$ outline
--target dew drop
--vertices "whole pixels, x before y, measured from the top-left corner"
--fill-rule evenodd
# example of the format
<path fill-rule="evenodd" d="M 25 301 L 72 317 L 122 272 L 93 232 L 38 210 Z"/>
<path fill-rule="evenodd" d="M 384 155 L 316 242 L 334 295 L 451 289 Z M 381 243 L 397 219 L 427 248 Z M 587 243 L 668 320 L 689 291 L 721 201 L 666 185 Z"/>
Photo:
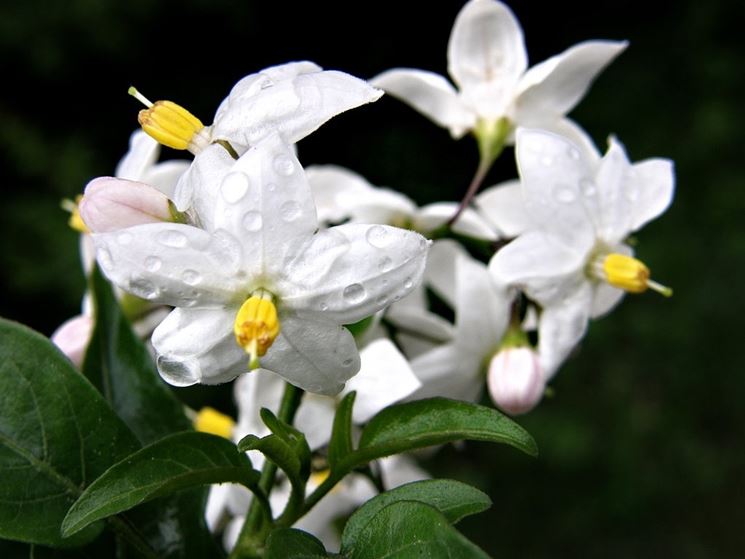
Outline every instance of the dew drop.
<path fill-rule="evenodd" d="M 260 87 L 262 90 L 270 88 L 274 86 L 274 82 L 271 79 L 267 78 L 261 82 Z"/>
<path fill-rule="evenodd" d="M 274 158 L 274 168 L 276 172 L 280 175 L 285 176 L 289 176 L 293 174 L 295 169 L 295 165 L 290 157 L 284 154 L 281 154 Z"/>
<path fill-rule="evenodd" d="M 200 273 L 196 271 L 191 269 L 187 269 L 182 272 L 181 277 L 184 283 L 189 284 L 187 285 L 193 286 L 199 283 L 203 279 Z"/>
<path fill-rule="evenodd" d="M 161 375 L 166 379 L 168 383 L 177 386 L 189 386 L 195 384 L 199 379 L 201 375 L 200 367 L 197 361 L 192 359 L 177 360 L 160 354 L 157 359 L 157 367 Z"/>
<path fill-rule="evenodd" d="M 99 248 L 96 253 L 97 259 L 101 266 L 106 270 L 111 270 L 113 267 L 113 261 L 110 253 L 108 249 L 104 248 Z"/>
<path fill-rule="evenodd" d="M 248 189 L 249 183 L 248 177 L 243 172 L 231 172 L 223 179 L 220 190 L 222 196 L 225 201 L 231 204 L 236 203 L 244 197 Z"/>
<path fill-rule="evenodd" d="M 393 265 L 393 263 L 392 259 L 388 257 L 383 257 L 378 264 L 378 268 L 380 272 L 385 272 L 391 269 Z"/>
<path fill-rule="evenodd" d="M 144 278 L 135 278 L 129 281 L 129 289 L 133 294 L 144 299 L 149 300 L 155 299 L 159 294 L 158 288 L 150 281 Z"/>
<path fill-rule="evenodd" d="M 301 213 L 301 207 L 299 203 L 293 200 L 291 200 L 282 204 L 280 208 L 280 215 L 284 222 L 290 222 L 294 221 L 300 217 Z"/>
<path fill-rule="evenodd" d="M 144 264 L 146 269 L 151 272 L 157 272 L 161 268 L 162 264 L 161 259 L 155 256 L 150 256 L 145 259 Z"/>
<path fill-rule="evenodd" d="M 581 179 L 579 185 L 581 190 L 584 196 L 591 197 L 595 195 L 597 191 L 596 187 L 593 181 L 586 179 Z"/>
<path fill-rule="evenodd" d="M 158 242 L 165 246 L 175 248 L 180 248 L 186 246 L 187 242 L 187 237 L 183 233 L 173 230 L 166 230 L 158 234 L 157 238 Z"/>
<path fill-rule="evenodd" d="M 411 289 L 413 286 L 413 281 L 411 277 L 407 277 L 404 282 L 403 285 L 406 290 Z"/>
<path fill-rule="evenodd" d="M 387 301 L 387 296 L 385 295 L 381 295 L 377 297 L 376 302 L 379 305 L 385 305 Z"/>
<path fill-rule="evenodd" d="M 376 248 L 386 248 L 393 240 L 386 229 L 386 228 L 380 225 L 371 226 L 366 233 L 366 238 L 370 245 Z"/>
<path fill-rule="evenodd" d="M 276 189 L 276 184 L 274 183 L 269 183 L 266 185 L 266 189 L 270 192 L 274 192 Z"/>
<path fill-rule="evenodd" d="M 562 203 L 569 203 L 573 202 L 576 198 L 576 194 L 573 188 L 566 184 L 559 184 L 554 187 L 553 194 L 556 200 Z"/>
<path fill-rule="evenodd" d="M 263 218 L 260 212 L 256 211 L 248 211 L 244 216 L 242 220 L 242 224 L 245 229 L 250 232 L 254 232 L 258 231 L 262 228 L 263 224 Z"/>
<path fill-rule="evenodd" d="M 126 232 L 121 232 L 117 237 L 117 241 L 118 241 L 120 245 L 127 245 L 131 243 L 133 239 L 132 235 L 130 233 Z"/>
<path fill-rule="evenodd" d="M 346 368 L 346 367 L 350 367 L 354 362 L 354 359 L 352 358 L 347 358 L 349 359 L 345 359 L 342 363 L 342 366 Z"/>
<path fill-rule="evenodd" d="M 325 303 L 321 303 L 320 305 L 320 309 L 321 311 L 325 311 L 328 310 L 328 305 Z"/>
<path fill-rule="evenodd" d="M 366 296 L 366 292 L 364 287 L 360 284 L 355 283 L 348 286 L 344 289 L 342 295 L 345 300 L 350 303 L 358 303 L 364 300 Z"/>

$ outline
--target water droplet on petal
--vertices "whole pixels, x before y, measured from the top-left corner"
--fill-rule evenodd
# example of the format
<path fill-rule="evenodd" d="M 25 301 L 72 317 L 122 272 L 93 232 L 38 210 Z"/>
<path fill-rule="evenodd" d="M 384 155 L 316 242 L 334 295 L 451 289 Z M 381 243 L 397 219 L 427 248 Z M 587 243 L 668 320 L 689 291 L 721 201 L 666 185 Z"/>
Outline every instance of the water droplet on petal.
<path fill-rule="evenodd" d="M 355 283 L 348 286 L 343 290 L 343 298 L 348 302 L 353 304 L 358 303 L 364 300 L 366 296 L 366 292 L 364 287 L 360 284 Z"/>
<path fill-rule="evenodd" d="M 413 282 L 411 277 L 407 277 L 404 282 L 403 285 L 406 290 L 411 289 L 413 286 Z"/>
<path fill-rule="evenodd" d="M 282 204 L 280 208 L 280 215 L 282 219 L 286 222 L 290 222 L 294 221 L 300 217 L 301 213 L 301 207 L 299 203 L 295 201 L 291 200 Z"/>
<path fill-rule="evenodd" d="M 269 183 L 266 185 L 266 189 L 270 192 L 274 192 L 276 189 L 276 184 L 274 183 Z"/>
<path fill-rule="evenodd" d="M 596 187 L 593 181 L 589 179 L 581 179 L 579 183 L 580 188 L 584 196 L 591 197 L 595 195 L 597 191 Z"/>
<path fill-rule="evenodd" d="M 388 257 L 384 257 L 378 264 L 378 268 L 380 272 L 385 272 L 391 269 L 393 265 L 393 263 L 392 259 Z"/>
<path fill-rule="evenodd" d="M 387 296 L 385 295 L 379 295 L 376 300 L 376 304 L 381 305 L 381 306 L 386 304 L 387 302 Z"/>
<path fill-rule="evenodd" d="M 132 235 L 130 233 L 126 232 L 121 232 L 117 237 L 117 241 L 118 241 L 120 245 L 127 245 L 131 243 L 133 239 Z"/>
<path fill-rule="evenodd" d="M 274 82 L 270 79 L 269 78 L 265 78 L 260 84 L 260 89 L 264 90 L 274 86 Z"/>
<path fill-rule="evenodd" d="M 274 168 L 276 172 L 280 175 L 285 176 L 289 176 L 293 174 L 295 170 L 295 166 L 291 158 L 285 154 L 281 154 L 274 158 Z"/>
<path fill-rule="evenodd" d="M 168 230 L 158 233 L 157 238 L 158 242 L 165 246 L 173 248 L 180 248 L 186 246 L 188 239 L 183 233 L 173 230 Z"/>
<path fill-rule="evenodd" d="M 99 248 L 96 253 L 97 259 L 103 269 L 107 270 L 111 270 L 113 267 L 113 261 L 110 253 L 108 249 L 104 248 Z"/>
<path fill-rule="evenodd" d="M 161 268 L 162 264 L 161 259 L 155 256 L 150 256 L 145 259 L 144 264 L 146 269 L 151 272 L 157 272 Z"/>
<path fill-rule="evenodd" d="M 230 172 L 223 180 L 220 189 L 221 194 L 224 200 L 231 204 L 236 203 L 244 197 L 248 189 L 249 183 L 248 177 L 243 172 Z"/>
<path fill-rule="evenodd" d="M 345 359 L 342 363 L 342 366 L 346 368 L 346 367 L 350 367 L 354 362 L 355 360 L 352 358 L 347 358 L 349 359 Z"/>
<path fill-rule="evenodd" d="M 370 245 L 376 248 L 384 248 L 392 243 L 394 239 L 389 234 L 386 228 L 380 225 L 371 226 L 366 233 L 366 238 Z"/>
<path fill-rule="evenodd" d="M 180 360 L 161 355 L 156 359 L 157 367 L 162 377 L 170 384 L 177 386 L 189 386 L 198 382 L 201 376 L 201 369 L 198 362 L 193 359 L 186 359 Z"/>
<path fill-rule="evenodd" d="M 556 200 L 562 203 L 569 203 L 573 202 L 576 198 L 576 194 L 574 189 L 570 186 L 566 184 L 559 184 L 554 187 L 553 194 Z"/>
<path fill-rule="evenodd" d="M 147 300 L 155 299 L 160 293 L 158 289 L 153 282 L 144 278 L 134 278 L 129 281 L 128 291 L 137 296 Z"/>
<path fill-rule="evenodd" d="M 263 218 L 260 212 L 256 211 L 248 211 L 244 216 L 242 220 L 242 224 L 245 229 L 250 232 L 254 232 L 258 231 L 262 228 L 263 224 Z"/>
<path fill-rule="evenodd" d="M 325 311 L 328 310 L 328 306 L 327 304 L 322 302 L 319 306 L 321 311 Z"/>
<path fill-rule="evenodd" d="M 193 286 L 199 283 L 202 279 L 201 273 L 194 270 L 188 269 L 183 271 L 181 275 L 181 279 L 187 284 Z"/>

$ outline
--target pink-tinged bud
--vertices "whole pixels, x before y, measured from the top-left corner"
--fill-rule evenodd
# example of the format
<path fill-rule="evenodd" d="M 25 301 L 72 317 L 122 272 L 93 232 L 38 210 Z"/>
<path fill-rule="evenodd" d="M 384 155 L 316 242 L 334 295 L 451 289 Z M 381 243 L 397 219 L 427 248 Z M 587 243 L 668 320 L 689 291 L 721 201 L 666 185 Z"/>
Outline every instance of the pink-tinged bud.
<path fill-rule="evenodd" d="M 85 352 L 91 337 L 93 326 L 93 319 L 89 316 L 83 315 L 79 315 L 64 322 L 51 336 L 51 340 L 72 362 L 77 368 L 81 367 Z"/>
<path fill-rule="evenodd" d="M 102 177 L 92 180 L 86 187 L 83 199 L 79 202 L 79 210 L 82 220 L 92 233 L 103 233 L 143 224 L 170 221 L 174 220 L 168 198 L 158 190 L 144 183 L 109 177 Z"/>
<path fill-rule="evenodd" d="M 493 357 L 489 366 L 487 381 L 489 392 L 495 404 L 504 411 L 512 415 L 516 415 L 528 412 L 540 401 L 545 388 L 545 384 L 537 354 L 532 348 L 524 347 L 509 347 L 501 350 Z"/>

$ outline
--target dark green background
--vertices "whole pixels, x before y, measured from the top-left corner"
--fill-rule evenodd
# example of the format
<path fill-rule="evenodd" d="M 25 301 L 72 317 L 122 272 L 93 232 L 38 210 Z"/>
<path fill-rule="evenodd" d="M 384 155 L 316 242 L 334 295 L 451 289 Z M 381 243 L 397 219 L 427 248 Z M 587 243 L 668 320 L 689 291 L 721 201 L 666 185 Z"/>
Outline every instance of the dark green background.
<path fill-rule="evenodd" d="M 743 50 L 738 40 L 745 17 L 738 2 L 512 3 L 522 24 L 533 64 L 587 38 L 630 39 L 631 46 L 603 75 L 573 115 L 601 144 L 609 133 L 617 134 L 634 160 L 661 155 L 676 160 L 677 194 L 671 210 L 640 233 L 638 251 L 658 280 L 676 288 L 670 301 L 650 294 L 629 298 L 611 315 L 593 324 L 580 352 L 565 365 L 553 384 L 556 394 L 521 421 L 536 437 L 543 454 L 533 461 L 509 449 L 473 444 L 458 452 L 448 448 L 430 465 L 440 473 L 474 483 L 491 493 L 494 509 L 462 524 L 463 531 L 497 557 L 740 557 L 745 539 L 745 456 L 743 452 L 745 375 L 742 365 L 741 281 L 745 256 L 743 144 Z M 236 79 L 268 65 L 304 58 L 366 78 L 397 65 L 446 72 L 446 40 L 461 2 L 271 3 L 215 0 L 102 2 L 93 0 L 45 2 L 4 1 L 0 7 L 0 61 L 3 77 L 0 98 L 0 166 L 2 197 L 0 208 L 0 313 L 48 334 L 66 318 L 78 312 L 84 282 L 78 265 L 77 234 L 68 229 L 58 201 L 79 193 L 90 178 L 111 173 L 126 147 L 139 107 L 125 92 L 132 83 L 151 98 L 168 98 L 185 105 L 207 122 Z M 338 163 L 359 171 L 373 183 L 398 188 L 422 203 L 459 197 L 477 164 L 473 140 L 452 141 L 446 132 L 391 98 L 340 116 L 298 145 L 302 163 Z M 491 173 L 489 183 L 515 176 L 511 149 Z"/>

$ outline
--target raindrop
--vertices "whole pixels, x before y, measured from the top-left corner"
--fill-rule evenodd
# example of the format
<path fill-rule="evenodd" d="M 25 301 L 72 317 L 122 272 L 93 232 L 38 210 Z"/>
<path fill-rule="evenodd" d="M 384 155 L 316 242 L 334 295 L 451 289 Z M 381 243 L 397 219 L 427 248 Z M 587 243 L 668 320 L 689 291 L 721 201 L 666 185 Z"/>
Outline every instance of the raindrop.
<path fill-rule="evenodd" d="M 385 272 L 391 269 L 393 265 L 393 263 L 392 259 L 388 257 L 383 257 L 385 258 L 381 259 L 378 265 L 378 268 L 380 272 Z"/>
<path fill-rule="evenodd" d="M 376 248 L 386 248 L 393 240 L 384 226 L 378 225 L 374 225 L 367 230 L 366 238 L 370 245 Z"/>
<path fill-rule="evenodd" d="M 260 87 L 261 90 L 267 89 L 273 86 L 275 84 L 274 83 L 271 79 L 267 78 L 261 82 Z"/>
<path fill-rule="evenodd" d="M 295 201 L 291 200 L 282 204 L 280 208 L 280 215 L 282 219 L 286 222 L 290 222 L 294 221 L 299 218 L 302 212 L 300 204 Z"/>
<path fill-rule="evenodd" d="M 321 311 L 325 311 L 328 310 L 328 305 L 324 302 L 323 301 L 320 305 L 320 309 Z"/>
<path fill-rule="evenodd" d="M 562 203 L 569 203 L 573 202 L 576 198 L 576 194 L 574 189 L 570 186 L 566 184 L 559 184 L 554 187 L 553 194 L 556 200 Z"/>
<path fill-rule="evenodd" d="M 377 297 L 376 302 L 379 305 L 385 305 L 387 301 L 387 299 L 386 295 L 381 295 Z"/>
<path fill-rule="evenodd" d="M 248 189 L 249 183 L 248 177 L 243 172 L 230 172 L 223 180 L 221 186 L 220 191 L 224 200 L 231 204 L 236 203 L 244 197 Z"/>
<path fill-rule="evenodd" d="M 295 169 L 295 165 L 290 157 L 284 154 L 279 154 L 274 160 L 274 168 L 277 173 L 284 176 L 288 176 L 292 175 Z"/>
<path fill-rule="evenodd" d="M 117 241 L 118 241 L 120 245 L 126 245 L 132 242 L 133 238 L 131 234 L 127 232 L 121 232 L 117 237 Z"/>
<path fill-rule="evenodd" d="M 165 246 L 174 248 L 178 248 L 186 246 L 187 242 L 187 237 L 183 233 L 173 230 L 166 230 L 158 234 L 157 239 L 161 244 Z"/>
<path fill-rule="evenodd" d="M 242 220 L 242 224 L 245 229 L 250 232 L 254 232 L 258 231 L 262 228 L 263 224 L 263 219 L 261 213 L 257 211 L 248 211 L 244 216 Z"/>
<path fill-rule="evenodd" d="M 96 253 L 97 259 L 101 266 L 106 270 L 111 270 L 113 267 L 113 261 L 110 253 L 108 249 L 104 248 L 99 248 Z"/>
<path fill-rule="evenodd" d="M 146 269 L 151 272 L 157 272 L 161 268 L 162 264 L 161 259 L 155 256 L 150 256 L 145 259 L 144 264 Z"/>
<path fill-rule="evenodd" d="M 188 269 L 183 271 L 181 275 L 181 279 L 187 284 L 193 286 L 199 283 L 203 279 L 200 273 L 192 269 Z"/>
<path fill-rule="evenodd" d="M 347 302 L 352 303 L 358 303 L 364 300 L 366 296 L 366 292 L 364 287 L 360 284 L 355 283 L 348 286 L 343 290 L 343 297 Z"/>
<path fill-rule="evenodd" d="M 157 359 L 157 367 L 162 376 L 166 379 L 168 383 L 177 386 L 189 386 L 195 384 L 199 379 L 201 375 L 199 364 L 196 360 L 192 359 L 177 360 L 160 354 Z"/>
<path fill-rule="evenodd" d="M 342 363 L 342 366 L 346 368 L 346 367 L 350 367 L 354 362 L 354 359 L 352 358 L 347 358 L 349 359 L 345 359 Z"/>
<path fill-rule="evenodd" d="M 149 280 L 142 278 L 137 278 L 130 280 L 129 289 L 133 294 L 144 299 L 149 300 L 155 299 L 159 294 L 158 288 Z"/>
<path fill-rule="evenodd" d="M 413 286 L 413 282 L 411 277 L 407 277 L 405 280 L 403 285 L 406 290 L 411 289 Z"/>

